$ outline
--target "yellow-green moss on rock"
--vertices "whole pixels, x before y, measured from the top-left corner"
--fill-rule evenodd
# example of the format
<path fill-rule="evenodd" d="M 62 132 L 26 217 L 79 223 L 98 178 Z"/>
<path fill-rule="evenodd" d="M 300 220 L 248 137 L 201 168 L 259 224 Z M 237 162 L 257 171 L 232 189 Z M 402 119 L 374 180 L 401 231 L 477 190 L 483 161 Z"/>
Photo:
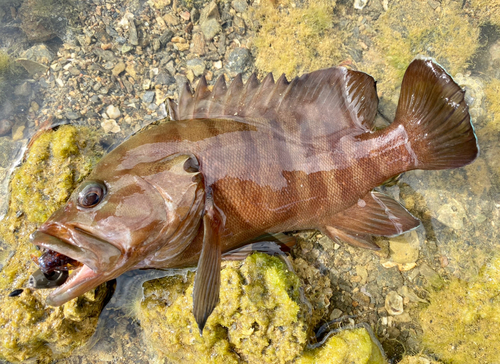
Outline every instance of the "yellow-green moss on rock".
<path fill-rule="evenodd" d="M 347 30 L 337 27 L 333 24 L 335 1 L 327 0 L 305 1 L 299 4 L 295 4 L 290 0 L 276 1 L 264 0 L 255 8 L 255 14 L 261 26 L 255 38 L 256 56 L 255 63 L 257 68 L 263 73 L 272 72 L 278 77 L 284 72 L 287 76 L 292 77 L 321 68 L 330 67 L 341 61 L 344 35 L 348 34 Z"/>
<path fill-rule="evenodd" d="M 451 363 L 470 363 L 487 364 L 498 363 L 498 357 L 500 337 L 500 255 L 497 255 L 490 263 L 485 266 L 477 277 L 470 282 L 454 279 L 444 289 L 431 294 L 431 303 L 421 315 L 421 323 L 423 331 L 423 344 L 443 361 Z"/>
<path fill-rule="evenodd" d="M 374 46 L 364 56 L 364 64 L 361 68 L 376 78 L 381 83 L 377 85 L 382 92 L 396 88 L 400 83 L 403 75 L 410 62 L 417 56 L 433 57 L 452 75 L 463 71 L 478 47 L 479 28 L 471 23 L 458 2 L 444 0 L 435 10 L 425 1 L 408 1 L 390 2 L 388 11 L 383 13 L 376 22 L 373 31 Z"/>
<path fill-rule="evenodd" d="M 344 330 L 337 334 L 332 336 L 321 346 L 317 348 L 305 350 L 301 357 L 294 361 L 295 364 L 349 364 L 353 363 L 358 364 L 382 364 L 386 363 L 384 357 L 376 343 L 372 339 L 367 329 L 363 328 L 348 330 Z"/>
<path fill-rule="evenodd" d="M 56 131 L 50 131 L 43 134 L 32 144 L 25 162 L 13 175 L 11 183 L 11 198 L 7 215 L 0 223 L 0 238 L 11 248 L 3 254 L 6 258 L 0 276 L 0 358 L 13 362 L 23 362 L 29 360 L 41 363 L 49 363 L 55 359 L 68 356 L 75 349 L 83 344 L 93 333 L 107 294 L 107 289 L 104 285 L 60 307 L 55 308 L 44 306 L 48 290 L 33 291 L 25 288 L 30 275 L 38 268 L 31 260 L 31 254 L 40 254 L 29 242 L 28 236 L 54 211 L 63 204 L 74 188 L 90 171 L 92 166 L 103 153 L 89 129 L 77 129 L 71 126 L 62 126 Z M 18 288 L 24 288 L 21 296 L 9 297 L 9 293 Z"/>
<path fill-rule="evenodd" d="M 185 278 L 178 276 L 164 278 L 144 283 L 144 299 L 140 306 L 139 317 L 147 337 L 158 354 L 173 362 L 186 363 L 285 363 L 293 360 L 300 355 L 307 342 L 309 313 L 307 306 L 300 299 L 300 281 L 296 274 L 288 270 L 286 264 L 279 259 L 260 253 L 249 256 L 244 262 L 230 262 L 222 269 L 220 302 L 208 320 L 201 338 L 192 313 L 192 291 L 194 274 L 190 274 Z"/>

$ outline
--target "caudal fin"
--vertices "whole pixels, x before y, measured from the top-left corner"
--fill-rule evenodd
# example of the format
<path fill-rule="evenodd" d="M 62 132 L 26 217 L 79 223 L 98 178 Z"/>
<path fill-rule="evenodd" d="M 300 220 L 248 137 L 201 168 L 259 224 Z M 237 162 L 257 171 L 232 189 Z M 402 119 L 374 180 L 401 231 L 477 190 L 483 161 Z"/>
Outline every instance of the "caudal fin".
<path fill-rule="evenodd" d="M 409 145 L 415 155 L 415 169 L 444 169 L 461 167 L 473 161 L 479 153 L 476 137 L 471 122 L 467 104 L 464 99 L 465 92 L 456 84 L 443 68 L 430 60 L 417 59 L 413 61 L 409 66 L 404 76 L 395 122 L 404 126 L 409 138 Z"/>

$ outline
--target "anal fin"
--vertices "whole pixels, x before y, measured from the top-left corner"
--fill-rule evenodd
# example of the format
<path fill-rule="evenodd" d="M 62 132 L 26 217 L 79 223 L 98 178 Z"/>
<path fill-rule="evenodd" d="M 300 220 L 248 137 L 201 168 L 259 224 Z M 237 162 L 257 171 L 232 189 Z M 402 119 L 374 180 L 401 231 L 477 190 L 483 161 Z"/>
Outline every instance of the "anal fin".
<path fill-rule="evenodd" d="M 204 230 L 204 234 L 202 248 L 194 283 L 193 296 L 193 314 L 197 323 L 201 336 L 208 318 L 215 308 L 219 300 L 221 273 L 221 247 L 220 236 L 223 229 L 223 221 L 218 210 L 214 205 L 211 195 L 206 198 L 205 212 L 203 218 Z"/>
<path fill-rule="evenodd" d="M 381 193 L 375 191 L 371 191 L 354 205 L 347 209 L 333 216 L 329 222 L 322 228 L 323 233 L 333 239 L 338 239 L 346 242 L 354 246 L 361 247 L 377 251 L 379 247 L 371 241 L 371 235 L 388 236 L 392 236 L 399 235 L 420 226 L 420 221 L 414 217 L 400 204 L 390 197 Z"/>

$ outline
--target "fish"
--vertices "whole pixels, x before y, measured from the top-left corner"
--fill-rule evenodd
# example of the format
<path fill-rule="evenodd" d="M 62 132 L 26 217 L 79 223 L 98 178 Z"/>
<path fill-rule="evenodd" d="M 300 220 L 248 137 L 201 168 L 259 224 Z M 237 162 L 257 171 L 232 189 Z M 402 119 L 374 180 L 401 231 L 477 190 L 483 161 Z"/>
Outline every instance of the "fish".
<path fill-rule="evenodd" d="M 371 236 L 395 236 L 417 228 L 421 223 L 394 199 L 373 189 L 399 174 L 415 169 L 436 170 L 461 167 L 472 162 L 480 152 L 463 91 L 440 65 L 429 59 L 415 59 L 408 67 L 404 75 L 394 121 L 387 128 L 375 129 L 374 123 L 378 107 L 376 84 L 371 75 L 342 67 L 332 67 L 305 74 L 290 81 L 283 75 L 276 82 L 270 73 L 260 83 L 255 73 L 244 83 L 240 74 L 227 86 L 223 77 L 219 78 L 211 91 L 205 78 L 201 77 L 194 93 L 188 83 L 181 89 L 178 103 L 168 99 L 169 120 L 146 129 L 132 136 L 102 158 L 84 182 L 74 190 L 67 202 L 32 234 L 31 241 L 45 253 L 38 259 L 43 273 L 69 272 L 67 280 L 52 290 L 46 300 L 47 305 L 58 306 L 130 270 L 180 268 L 197 265 L 193 294 L 193 314 L 201 335 L 206 322 L 219 301 L 221 255 L 251 243 L 261 236 L 307 229 L 316 229 L 332 239 L 367 249 L 378 250 Z"/>

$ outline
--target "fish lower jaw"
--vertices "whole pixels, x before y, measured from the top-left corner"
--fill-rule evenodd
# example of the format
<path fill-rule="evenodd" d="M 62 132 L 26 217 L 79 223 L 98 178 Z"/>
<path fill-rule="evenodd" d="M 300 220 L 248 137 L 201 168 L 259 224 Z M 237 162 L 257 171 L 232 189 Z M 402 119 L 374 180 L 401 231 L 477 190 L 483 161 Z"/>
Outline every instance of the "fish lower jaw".
<path fill-rule="evenodd" d="M 69 276 L 66 282 L 52 291 L 46 300 L 46 305 L 57 307 L 81 295 L 95 287 L 99 284 L 94 282 L 99 278 L 98 274 L 86 265 L 83 264 L 74 270 Z"/>

